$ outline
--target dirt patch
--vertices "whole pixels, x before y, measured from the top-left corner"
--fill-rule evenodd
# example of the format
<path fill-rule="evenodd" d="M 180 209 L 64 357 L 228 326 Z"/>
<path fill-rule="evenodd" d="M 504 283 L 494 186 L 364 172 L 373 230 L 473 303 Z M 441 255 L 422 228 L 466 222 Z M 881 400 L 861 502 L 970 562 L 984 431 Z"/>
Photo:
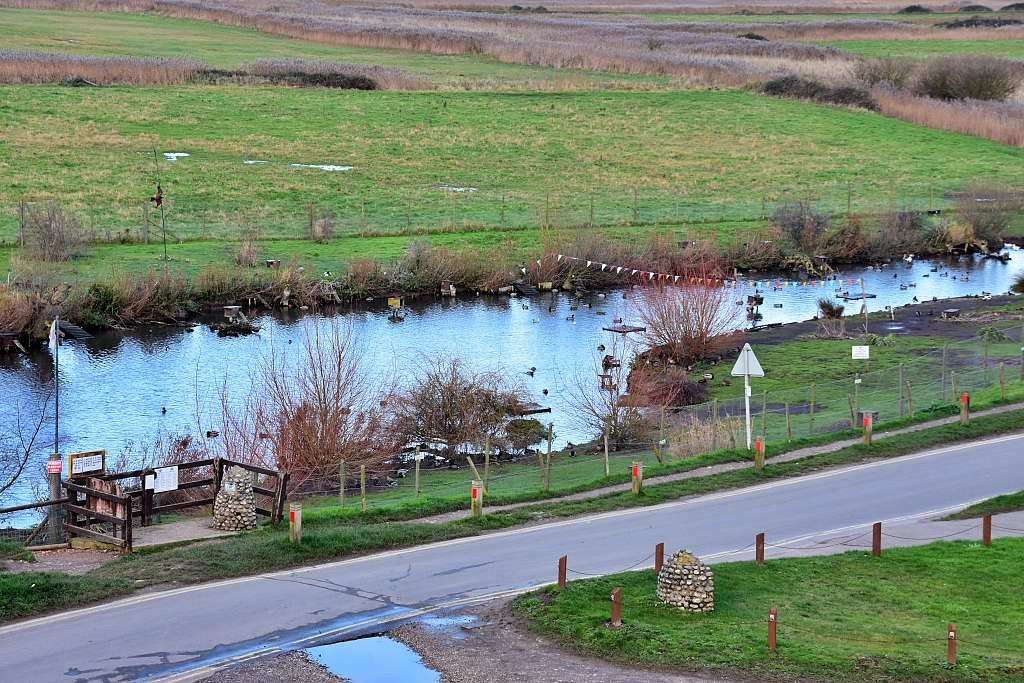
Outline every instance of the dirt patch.
<path fill-rule="evenodd" d="M 233 668 L 221 671 L 209 677 L 202 679 L 197 683 L 337 683 L 348 680 L 336 677 L 321 665 L 310 660 L 304 651 L 292 651 L 270 658 L 261 658 L 254 662 L 242 664 Z"/>
<path fill-rule="evenodd" d="M 458 616 L 471 615 L 477 618 L 472 623 L 443 626 L 433 626 L 417 622 L 404 625 L 387 633 L 389 637 L 404 643 L 417 652 L 428 667 L 440 672 L 445 683 L 590 683 L 594 681 L 614 681 L 618 683 L 672 683 L 738 680 L 692 674 L 682 674 L 636 667 L 631 667 L 577 654 L 554 642 L 529 631 L 525 620 L 505 602 L 495 601 L 456 612 Z"/>
<path fill-rule="evenodd" d="M 96 568 L 116 559 L 120 556 L 120 552 L 115 550 L 102 550 L 88 549 L 76 550 L 72 549 L 45 551 L 33 551 L 29 549 L 35 557 L 36 562 L 30 562 L 18 560 L 7 560 L 7 573 L 38 572 L 57 572 L 72 575 L 83 575 Z"/>

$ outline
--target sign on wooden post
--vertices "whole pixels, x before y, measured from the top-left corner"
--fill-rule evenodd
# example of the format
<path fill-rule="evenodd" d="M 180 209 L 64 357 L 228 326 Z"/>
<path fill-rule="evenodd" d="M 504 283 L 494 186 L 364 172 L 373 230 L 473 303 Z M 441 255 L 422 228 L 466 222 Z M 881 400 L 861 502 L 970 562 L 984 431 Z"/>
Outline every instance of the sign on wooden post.
<path fill-rule="evenodd" d="M 154 493 L 159 493 L 177 490 L 179 485 L 178 476 L 178 466 L 169 466 L 171 467 L 156 468 L 155 473 L 153 489 Z"/>
<path fill-rule="evenodd" d="M 101 476 L 105 474 L 105 463 L 106 451 L 104 449 L 77 453 L 68 455 L 68 469 L 69 477 L 74 478 L 92 476 Z"/>

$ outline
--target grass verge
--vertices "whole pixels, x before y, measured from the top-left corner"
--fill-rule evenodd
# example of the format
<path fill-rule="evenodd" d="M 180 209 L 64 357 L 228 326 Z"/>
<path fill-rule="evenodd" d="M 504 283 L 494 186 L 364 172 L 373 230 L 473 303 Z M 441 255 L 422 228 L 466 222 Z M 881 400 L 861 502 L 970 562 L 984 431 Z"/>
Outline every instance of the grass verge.
<path fill-rule="evenodd" d="M 961 511 L 948 516 L 943 519 L 950 520 L 969 519 L 1024 510 L 1024 491 L 995 497 L 970 506 Z"/>
<path fill-rule="evenodd" d="M 1024 596 L 1005 590 L 1017 581 L 1024 556 L 1024 539 L 996 539 L 988 549 L 975 542 L 941 542 L 919 547 L 888 549 L 881 559 L 860 551 L 831 556 L 772 560 L 759 567 L 753 561 L 715 564 L 715 613 L 692 615 L 656 602 L 657 577 L 648 570 L 570 582 L 564 591 L 552 586 L 520 598 L 515 604 L 532 622 L 533 629 L 583 653 L 630 664 L 777 680 L 852 681 L 1020 681 L 1024 656 L 1020 635 L 1024 622 Z M 608 595 L 614 587 L 622 588 L 622 628 L 610 630 Z M 946 665 L 946 625 L 956 622 L 960 639 L 956 666 Z M 771 605 L 778 606 L 778 650 L 768 651 L 766 616 Z"/>
<path fill-rule="evenodd" d="M 11 620 L 54 610 L 70 608 L 105 598 L 127 594 L 133 590 L 132 582 L 122 577 L 89 575 L 77 576 L 48 572 L 24 572 L 10 575 L 0 574 L 0 622 Z"/>

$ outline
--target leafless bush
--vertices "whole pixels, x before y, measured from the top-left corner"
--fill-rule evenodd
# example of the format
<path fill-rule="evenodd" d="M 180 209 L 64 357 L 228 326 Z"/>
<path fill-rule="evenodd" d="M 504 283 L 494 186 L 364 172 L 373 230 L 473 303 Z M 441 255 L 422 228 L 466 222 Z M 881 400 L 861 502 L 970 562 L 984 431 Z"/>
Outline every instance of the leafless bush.
<path fill-rule="evenodd" d="M 488 434 L 495 446 L 512 447 L 507 430 L 510 421 L 522 413 L 530 398 L 524 387 L 500 371 L 480 372 L 469 369 L 459 358 L 423 358 L 411 384 L 397 398 L 396 427 L 407 443 L 426 443 L 429 447 L 439 449 L 443 457 L 453 461 L 470 449 L 481 450 Z"/>
<path fill-rule="evenodd" d="M 208 65 L 201 62 L 184 58 L 139 58 L 126 56 L 114 57 L 96 57 L 37 51 L 2 49 L 0 53 L 0 83 L 36 84 L 61 82 L 77 77 L 96 84 L 107 85 L 141 85 L 158 84 L 167 85 L 183 83 Z"/>
<path fill-rule="evenodd" d="M 242 213 L 240 220 L 240 243 L 234 252 L 234 263 L 238 266 L 253 268 L 258 264 L 259 250 L 259 242 L 261 231 L 260 218 L 257 212 L 247 210 Z"/>
<path fill-rule="evenodd" d="M 26 214 L 25 237 L 29 252 L 33 257 L 45 262 L 61 262 L 68 261 L 80 255 L 84 248 L 87 237 L 86 231 L 76 216 L 54 202 L 46 202 L 39 204 L 32 204 Z"/>
<path fill-rule="evenodd" d="M 989 250 L 997 250 L 1002 248 L 1003 244 L 1002 234 L 1016 212 L 1020 210 L 1022 205 L 1021 200 L 1008 188 L 980 183 L 976 183 L 967 190 L 958 194 L 956 205 L 957 219 L 969 229 L 974 241 L 984 241 Z"/>
<path fill-rule="evenodd" d="M 634 291 L 633 298 L 639 316 L 647 330 L 641 334 L 644 343 L 654 355 L 668 362 L 685 366 L 698 361 L 712 359 L 730 346 L 734 346 L 740 312 L 733 302 L 733 296 L 727 287 L 701 284 L 678 287 L 652 287 Z"/>
<path fill-rule="evenodd" d="M 14 285 L 0 284 L 0 332 L 11 332 L 19 334 L 31 325 L 36 308 L 32 297 L 28 291 Z"/>
<path fill-rule="evenodd" d="M 985 100 L 1004 101 L 1017 90 L 1021 82 L 1021 68 L 1009 60 L 984 55 L 945 55 L 929 60 L 919 71 L 915 79 L 914 90 L 916 94 L 943 100 Z"/>
<path fill-rule="evenodd" d="M 325 243 L 334 238 L 335 234 L 336 217 L 333 211 L 319 207 L 311 200 L 308 205 L 308 219 L 307 230 L 308 238 L 319 244 Z"/>
<path fill-rule="evenodd" d="M 883 220 L 879 237 L 888 254 L 897 251 L 913 251 L 922 243 L 923 231 L 923 226 L 919 212 L 912 207 L 905 207 L 895 209 L 887 213 Z"/>
<path fill-rule="evenodd" d="M 771 219 L 772 223 L 779 229 L 783 237 L 799 248 L 806 254 L 814 254 L 817 250 L 818 241 L 830 231 L 830 218 L 826 212 L 814 209 L 810 202 L 798 201 L 785 203 L 777 207 Z"/>
<path fill-rule="evenodd" d="M 1019 104 L 977 100 L 943 101 L 927 97 L 917 97 L 900 90 L 879 86 L 872 89 L 872 96 L 883 115 L 919 125 L 971 135 L 996 141 L 1013 147 L 1024 147 L 1024 107 Z"/>
<path fill-rule="evenodd" d="M 914 64 L 908 61 L 890 58 L 884 59 L 867 59 L 858 63 L 854 70 L 855 77 L 872 85 L 884 82 L 890 83 L 895 86 L 903 87 L 914 68 Z"/>

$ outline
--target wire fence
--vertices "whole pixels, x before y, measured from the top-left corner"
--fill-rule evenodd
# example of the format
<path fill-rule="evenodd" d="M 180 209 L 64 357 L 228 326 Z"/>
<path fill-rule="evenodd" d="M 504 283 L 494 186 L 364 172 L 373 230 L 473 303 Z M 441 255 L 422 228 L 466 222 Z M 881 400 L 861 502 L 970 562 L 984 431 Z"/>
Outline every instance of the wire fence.
<path fill-rule="evenodd" d="M 590 190 L 528 190 L 444 185 L 407 187 L 391 186 L 290 200 L 253 197 L 240 200 L 202 200 L 169 192 L 164 195 L 164 212 L 169 241 L 238 240 L 241 226 L 258 222 L 263 239 L 307 237 L 332 234 L 337 237 L 399 235 L 526 229 L 541 227 L 672 225 L 754 222 L 770 217 L 780 206 L 795 202 L 810 202 L 819 210 L 834 216 L 850 214 L 882 214 L 900 208 L 945 211 L 953 207 L 965 183 L 958 181 L 937 182 L 881 181 L 848 180 L 795 187 L 728 187 L 724 183 L 692 187 L 596 187 Z M 141 197 L 137 201 L 105 205 L 69 205 L 101 240 L 140 241 L 147 222 L 150 242 L 162 239 L 160 214 Z M 10 240 L 19 234 L 19 210 L 16 202 L 0 211 L 0 236 Z M 993 179 L 1015 194 L 1017 178 Z M 705 234 L 698 229 L 680 239 L 694 239 Z"/>

